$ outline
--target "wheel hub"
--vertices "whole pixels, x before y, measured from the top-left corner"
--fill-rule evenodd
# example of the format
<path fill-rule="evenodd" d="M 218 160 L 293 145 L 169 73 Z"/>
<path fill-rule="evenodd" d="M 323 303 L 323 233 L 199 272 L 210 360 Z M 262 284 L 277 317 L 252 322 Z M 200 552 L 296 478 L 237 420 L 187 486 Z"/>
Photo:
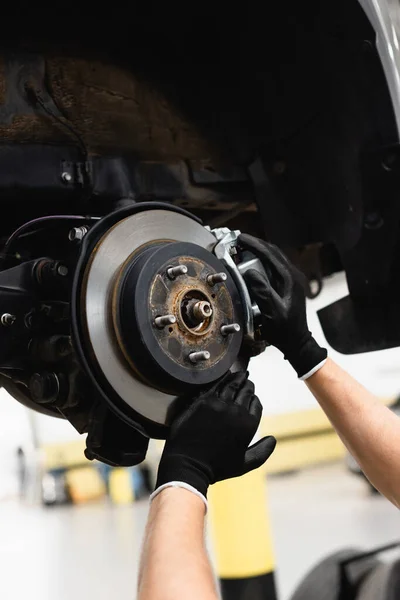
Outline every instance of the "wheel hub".
<path fill-rule="evenodd" d="M 241 307 L 239 295 L 229 275 L 217 284 L 209 284 L 210 278 L 216 275 L 222 266 L 212 253 L 193 243 L 159 242 L 141 248 L 131 256 L 121 268 L 114 291 L 113 312 L 114 325 L 120 347 L 126 359 L 139 377 L 157 389 L 179 395 L 189 390 L 188 386 L 209 384 L 223 376 L 235 361 L 241 345 L 242 336 L 240 331 L 233 335 L 223 335 L 221 328 L 240 319 Z M 204 359 L 193 361 L 193 354 Z M 171 270 L 180 274 L 170 277 Z"/>

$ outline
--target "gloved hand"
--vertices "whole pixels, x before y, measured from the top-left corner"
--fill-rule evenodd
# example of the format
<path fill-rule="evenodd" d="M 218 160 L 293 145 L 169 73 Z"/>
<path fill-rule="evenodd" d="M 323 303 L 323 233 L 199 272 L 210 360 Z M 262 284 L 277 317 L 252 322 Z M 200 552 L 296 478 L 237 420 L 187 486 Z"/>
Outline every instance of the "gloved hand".
<path fill-rule="evenodd" d="M 94 405 L 90 414 L 86 444 L 85 455 L 87 459 L 92 460 L 96 459 L 109 465 L 114 466 L 132 466 L 140 464 L 145 459 L 149 443 L 149 439 L 125 423 L 120 419 L 103 403 L 99 403 Z"/>
<path fill-rule="evenodd" d="M 267 437 L 249 447 L 261 420 L 262 406 L 254 391 L 254 384 L 248 380 L 248 373 L 242 372 L 228 375 L 215 386 L 199 395 L 186 410 L 172 424 L 159 466 L 155 496 L 160 488 L 166 487 L 174 481 L 196 489 L 205 499 L 209 485 L 219 481 L 240 476 L 263 465 L 275 449 L 276 441 L 273 437 Z"/>
<path fill-rule="evenodd" d="M 305 380 L 317 371 L 325 362 L 327 358 L 327 351 L 318 345 L 308 328 L 306 313 L 306 303 L 304 290 L 301 282 L 301 275 L 276 246 L 248 235 L 242 234 L 239 239 L 240 245 L 246 250 L 251 252 L 260 259 L 268 276 L 267 277 L 253 269 L 246 272 L 244 277 L 252 298 L 257 304 L 262 314 L 263 338 L 279 349 L 297 372 L 299 378 Z"/>

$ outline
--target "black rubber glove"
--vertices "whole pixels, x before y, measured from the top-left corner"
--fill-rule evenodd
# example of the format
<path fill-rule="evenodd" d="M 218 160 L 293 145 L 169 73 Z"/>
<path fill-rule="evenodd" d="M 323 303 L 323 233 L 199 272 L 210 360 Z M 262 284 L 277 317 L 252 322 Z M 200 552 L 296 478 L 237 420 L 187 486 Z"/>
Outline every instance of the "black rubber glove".
<path fill-rule="evenodd" d="M 90 460 L 96 459 L 109 465 L 114 466 L 134 466 L 139 464 L 145 459 L 149 443 L 149 439 L 145 437 L 140 433 L 126 424 L 119 418 L 103 403 L 99 403 L 93 406 L 90 416 L 86 444 L 85 456 Z"/>
<path fill-rule="evenodd" d="M 262 274 L 255 270 L 250 270 L 246 272 L 244 277 L 252 298 L 257 304 L 262 314 L 263 337 L 271 344 L 277 347 L 294 368 L 300 378 L 306 378 L 312 374 L 314 369 L 323 363 L 327 357 L 327 351 L 319 346 L 312 336 L 307 324 L 305 292 L 301 282 L 301 275 L 276 246 L 248 235 L 242 234 L 239 240 L 242 248 L 251 252 L 260 259 L 268 276 Z"/>
<path fill-rule="evenodd" d="M 262 413 L 262 406 L 254 391 L 254 384 L 248 380 L 248 374 L 242 372 L 228 375 L 218 384 L 195 399 L 189 408 L 173 422 L 160 462 L 156 488 L 172 482 L 182 482 L 193 487 L 206 497 L 209 484 L 243 475 L 261 466 L 271 456 L 277 441 L 272 437 L 264 438 L 249 448 L 249 446 L 258 428 Z"/>

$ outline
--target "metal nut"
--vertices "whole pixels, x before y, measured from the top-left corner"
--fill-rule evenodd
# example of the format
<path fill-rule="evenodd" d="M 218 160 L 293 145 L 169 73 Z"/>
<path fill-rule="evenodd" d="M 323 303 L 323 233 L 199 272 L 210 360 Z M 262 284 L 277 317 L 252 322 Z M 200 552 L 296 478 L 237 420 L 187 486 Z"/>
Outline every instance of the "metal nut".
<path fill-rule="evenodd" d="M 79 226 L 81 227 L 75 227 L 71 229 L 69 233 L 68 238 L 70 241 L 81 241 L 88 231 L 88 227 L 84 226 Z"/>
<path fill-rule="evenodd" d="M 213 313 L 213 310 L 211 305 L 210 302 L 204 301 L 198 301 L 193 307 L 193 317 L 200 322 L 204 321 L 206 319 L 211 317 Z"/>

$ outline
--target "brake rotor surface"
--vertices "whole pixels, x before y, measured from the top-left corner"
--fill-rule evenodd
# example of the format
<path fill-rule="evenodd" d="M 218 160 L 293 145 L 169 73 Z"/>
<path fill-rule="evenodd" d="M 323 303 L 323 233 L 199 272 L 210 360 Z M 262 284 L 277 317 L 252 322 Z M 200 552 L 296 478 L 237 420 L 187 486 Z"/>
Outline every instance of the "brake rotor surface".
<path fill-rule="evenodd" d="M 222 325 L 241 318 L 240 303 L 235 286 L 228 273 L 222 284 L 215 289 L 207 283 L 207 277 L 225 269 L 212 253 L 216 238 L 198 222 L 182 214 L 167 210 L 147 210 L 132 215 L 118 222 L 104 234 L 94 249 L 86 268 L 81 295 L 81 310 L 92 351 L 98 366 L 108 383 L 122 400 L 137 413 L 149 421 L 162 426 L 168 425 L 182 385 L 204 385 L 216 380 L 229 370 L 240 349 L 242 335 L 225 337 L 220 333 Z M 154 322 L 163 314 L 173 312 L 177 321 L 170 327 L 157 327 Z M 187 265 L 188 272 L 177 278 L 167 276 L 167 269 Z M 198 352 L 210 353 L 209 361 L 197 360 Z"/>

